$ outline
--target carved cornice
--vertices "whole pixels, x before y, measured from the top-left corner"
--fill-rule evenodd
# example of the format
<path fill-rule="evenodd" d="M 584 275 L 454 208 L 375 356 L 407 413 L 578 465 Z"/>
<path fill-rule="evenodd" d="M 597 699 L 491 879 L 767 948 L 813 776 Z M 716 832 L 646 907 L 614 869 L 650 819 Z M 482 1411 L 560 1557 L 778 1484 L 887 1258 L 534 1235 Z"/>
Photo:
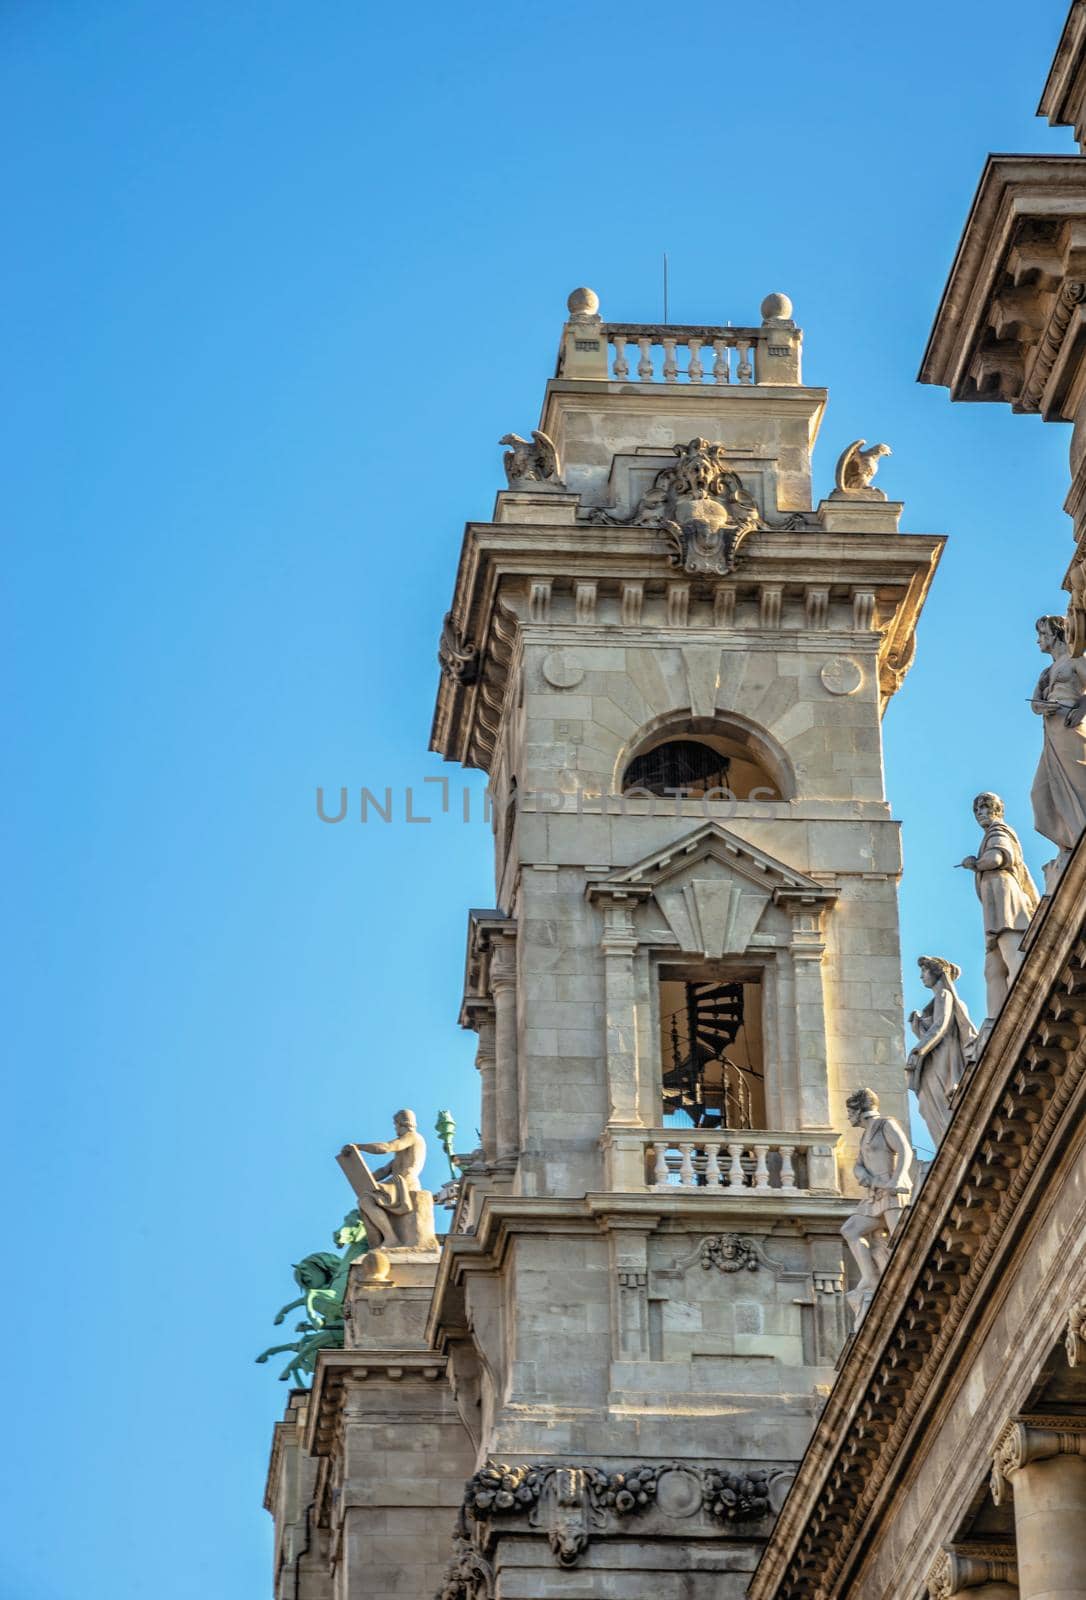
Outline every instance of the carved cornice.
<path fill-rule="evenodd" d="M 1063 282 L 1056 296 L 1044 331 L 1027 366 L 1021 392 L 1016 403 L 1016 409 L 1025 412 L 1035 412 L 1041 409 L 1042 401 L 1054 368 L 1063 348 L 1064 342 L 1076 308 L 1086 297 L 1086 283 L 1074 278 Z"/>
<path fill-rule="evenodd" d="M 1082 908 L 1086 901 L 1086 842 L 1079 842 L 1040 924 L 1021 970 L 979 1061 L 962 1085 L 955 1116 L 908 1218 L 864 1324 L 848 1348 L 819 1426 L 749 1591 L 751 1600 L 809 1600 L 838 1592 L 859 1564 L 885 1513 L 904 1460 L 915 1459 L 928 1421 L 936 1411 L 961 1349 L 998 1290 L 1002 1259 L 1030 1227 L 1030 1184 L 1040 1170 L 1061 1157 L 1063 1136 L 1084 1096 L 1086 1068 L 1086 950 Z"/>
<path fill-rule="evenodd" d="M 1086 1419 L 1060 1414 L 1029 1414 L 1012 1419 L 1004 1427 L 995 1446 L 990 1486 L 993 1500 L 998 1507 L 1007 1500 L 1013 1487 L 1013 1475 L 1028 1464 L 1062 1455 L 1086 1456 Z"/>
<path fill-rule="evenodd" d="M 466 527 L 451 612 L 463 637 L 478 645 L 477 670 L 472 683 L 441 674 L 429 748 L 465 765 L 491 771 L 510 676 L 526 633 L 544 627 L 574 641 L 586 637 L 608 643 L 623 637 L 622 624 L 579 623 L 573 598 L 576 584 L 595 583 L 599 616 L 604 599 L 620 601 L 623 589 L 634 583 L 659 592 L 668 580 L 668 540 L 663 530 L 646 527 L 598 527 L 587 525 L 472 523 Z M 785 596 L 801 600 L 810 584 L 820 582 L 877 589 L 886 629 L 884 648 L 901 664 L 945 540 L 933 535 L 858 531 L 845 534 L 783 529 L 751 533 L 743 547 L 743 568 L 736 594 L 758 596 L 765 585 L 780 585 Z M 719 640 L 710 604 L 715 577 L 694 577 L 687 638 Z M 767 637 L 779 649 L 779 636 L 748 629 L 752 641 Z M 660 626 L 661 637 L 674 643 L 674 626 Z M 702 605 L 704 625 L 695 622 L 696 604 Z"/>
<path fill-rule="evenodd" d="M 311 1455 L 324 1456 L 332 1454 L 337 1433 L 341 1425 L 346 1391 L 349 1384 L 366 1381 L 429 1386 L 446 1378 L 446 1359 L 430 1350 L 406 1349 L 389 1349 L 380 1351 L 346 1350 L 322 1351 L 319 1355 L 312 1388 L 306 1432 L 306 1449 Z"/>
<path fill-rule="evenodd" d="M 1049 420 L 1071 418 L 1081 388 L 1080 369 L 1086 356 L 1086 318 L 1080 308 L 1086 295 L 1086 159 L 1080 156 L 995 156 L 990 157 L 983 171 L 921 365 L 919 381 L 949 387 L 952 399 L 1005 402 L 1018 411 L 1040 412 Z"/>
<path fill-rule="evenodd" d="M 934 1563 L 926 1581 L 929 1600 L 951 1600 L 962 1592 L 986 1583 L 1002 1582 L 1017 1586 L 1016 1547 L 1012 1544 L 971 1544 L 952 1545 L 945 1548 Z"/>
<path fill-rule="evenodd" d="M 1086 127 L 1086 4 L 1081 0 L 1072 1 L 1039 104 L 1037 114 L 1046 118 L 1052 127 L 1069 126 L 1074 129 L 1075 137 L 1081 145 Z"/>

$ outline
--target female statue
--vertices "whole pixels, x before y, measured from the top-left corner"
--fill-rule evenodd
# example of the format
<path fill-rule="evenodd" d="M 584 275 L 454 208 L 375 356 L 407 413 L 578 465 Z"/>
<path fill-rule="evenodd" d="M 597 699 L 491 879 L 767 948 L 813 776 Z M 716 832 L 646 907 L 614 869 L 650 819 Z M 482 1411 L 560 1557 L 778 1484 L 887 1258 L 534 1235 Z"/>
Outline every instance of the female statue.
<path fill-rule="evenodd" d="M 1039 650 L 1052 657 L 1052 664 L 1042 672 L 1031 704 L 1034 711 L 1044 719 L 1044 745 L 1031 794 L 1036 830 L 1059 846 L 1060 856 L 1056 859 L 1060 866 L 1074 847 L 1086 823 L 1086 730 L 1082 726 L 1086 713 L 1086 659 L 1070 657 L 1067 644 L 1065 619 L 1057 616 L 1041 616 L 1036 623 Z"/>
<path fill-rule="evenodd" d="M 912 1012 L 909 1021 L 918 1042 L 907 1059 L 908 1087 L 917 1094 L 921 1115 L 937 1148 L 950 1122 L 952 1100 L 964 1073 L 977 1032 L 954 986 L 961 970 L 954 964 L 939 957 L 921 956 L 918 961 L 922 983 L 934 993 L 932 999 L 922 1012 Z"/>

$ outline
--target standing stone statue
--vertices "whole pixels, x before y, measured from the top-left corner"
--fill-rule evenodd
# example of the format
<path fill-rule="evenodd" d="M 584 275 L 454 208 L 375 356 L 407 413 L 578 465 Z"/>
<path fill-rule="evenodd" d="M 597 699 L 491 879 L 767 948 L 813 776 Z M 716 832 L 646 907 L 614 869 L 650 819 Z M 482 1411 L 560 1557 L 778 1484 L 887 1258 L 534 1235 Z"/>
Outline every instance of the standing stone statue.
<path fill-rule="evenodd" d="M 911 1013 L 909 1021 L 918 1042 L 907 1059 L 908 1087 L 917 1094 L 921 1114 L 934 1144 L 938 1146 L 949 1124 L 953 1098 L 970 1059 L 977 1032 L 966 1008 L 956 992 L 955 983 L 962 973 L 956 965 L 940 957 L 922 956 L 917 960 L 922 982 L 933 992 L 932 999 L 922 1011 Z"/>
<path fill-rule="evenodd" d="M 977 796 L 973 804 L 974 816 L 984 831 L 978 855 L 965 857 L 959 865 L 974 872 L 976 891 L 981 904 L 985 937 L 985 972 L 988 1017 L 994 1020 L 1021 965 L 1020 941 L 1038 904 L 1038 893 L 1024 861 L 1018 836 L 1004 819 L 1004 804 L 997 795 L 985 792 Z"/>
<path fill-rule="evenodd" d="M 337 1158 L 358 1198 L 359 1210 L 366 1225 L 371 1250 L 436 1249 L 433 1221 L 433 1195 L 421 1187 L 419 1179 L 426 1159 L 426 1142 L 418 1131 L 414 1111 L 404 1109 L 394 1115 L 395 1136 L 391 1141 L 345 1145 Z M 392 1160 L 372 1174 L 361 1153 L 392 1154 Z"/>
<path fill-rule="evenodd" d="M 1031 704 L 1035 713 L 1043 717 L 1044 740 L 1042 753 L 1031 792 L 1035 829 L 1060 847 L 1054 867 L 1058 874 L 1086 825 L 1086 727 L 1086 659 L 1069 655 L 1064 617 L 1043 615 L 1036 622 L 1038 648 L 1052 658 L 1052 664 L 1041 673 Z"/>
<path fill-rule="evenodd" d="M 848 1296 L 857 1327 L 866 1313 L 879 1279 L 889 1260 L 890 1239 L 911 1199 L 913 1151 L 907 1135 L 895 1118 L 879 1115 L 879 1099 L 874 1090 L 865 1087 L 848 1096 L 846 1108 L 851 1126 L 862 1128 L 858 1160 L 853 1170 L 856 1181 L 869 1192 L 840 1230 L 860 1270 L 859 1284 Z"/>

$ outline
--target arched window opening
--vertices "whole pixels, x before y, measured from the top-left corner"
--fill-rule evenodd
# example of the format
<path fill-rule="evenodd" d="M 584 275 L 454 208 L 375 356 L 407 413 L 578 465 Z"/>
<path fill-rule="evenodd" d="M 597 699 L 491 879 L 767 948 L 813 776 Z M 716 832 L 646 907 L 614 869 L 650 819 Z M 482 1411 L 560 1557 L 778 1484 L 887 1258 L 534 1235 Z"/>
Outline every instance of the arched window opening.
<path fill-rule="evenodd" d="M 727 723 L 718 719 L 691 719 L 681 726 L 662 727 L 636 747 L 621 776 L 621 792 L 673 797 L 679 791 L 693 799 L 778 801 L 789 797 L 786 760 L 771 756 L 768 740 L 737 722 Z"/>

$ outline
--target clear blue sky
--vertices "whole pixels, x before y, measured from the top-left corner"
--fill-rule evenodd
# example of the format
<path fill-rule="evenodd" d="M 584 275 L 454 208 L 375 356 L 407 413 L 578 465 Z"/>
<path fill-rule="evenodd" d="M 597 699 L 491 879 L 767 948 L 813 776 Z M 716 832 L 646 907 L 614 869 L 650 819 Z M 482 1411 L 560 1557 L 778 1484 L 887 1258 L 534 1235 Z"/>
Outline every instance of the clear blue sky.
<path fill-rule="evenodd" d="M 980 786 L 1002 791 L 1035 871 L 1050 852 L 1031 832 L 1028 798 L 1040 732 L 1025 703 L 1039 668 L 1031 621 L 1062 606 L 1067 431 L 986 406 L 960 407 L 913 382 L 942 284 L 987 150 L 1072 150 L 1032 116 L 1065 10 L 1062 0 L 916 0 L 898 7 L 807 1 L 693 0 L 679 13 L 637 0 L 575 5 L 292 3 L 9 0 L 0 10 L 3 195 L 3 496 L 7 512 L 8 644 L 8 1039 L 6 1466 L 10 1469 L 0 1600 L 185 1600 L 270 1593 L 270 1524 L 260 1505 L 271 1426 L 286 1397 L 271 1368 L 253 1366 L 300 1254 L 323 1246 L 351 1199 L 331 1156 L 345 1139 L 379 1137 L 399 1102 L 476 1122 L 473 1038 L 456 1029 L 466 907 L 492 903 L 488 830 L 446 818 L 428 826 L 320 825 L 314 786 L 400 787 L 447 769 L 426 751 L 436 674 L 434 651 L 466 517 L 486 518 L 501 476 L 499 434 L 534 426 L 570 288 L 590 283 L 616 320 L 658 318 L 661 250 L 670 251 L 674 320 L 751 322 L 766 291 L 788 291 L 806 333 L 806 376 L 832 392 L 816 480 L 827 491 L 837 450 L 859 435 L 893 444 L 880 481 L 906 501 L 905 528 L 951 533 L 913 670 L 885 723 L 889 790 L 905 831 L 904 939 L 911 1006 L 915 954 L 933 950 L 961 960 L 974 1015 L 982 1015 L 981 938 L 970 878 L 950 868 L 977 841 L 968 801 Z"/>

